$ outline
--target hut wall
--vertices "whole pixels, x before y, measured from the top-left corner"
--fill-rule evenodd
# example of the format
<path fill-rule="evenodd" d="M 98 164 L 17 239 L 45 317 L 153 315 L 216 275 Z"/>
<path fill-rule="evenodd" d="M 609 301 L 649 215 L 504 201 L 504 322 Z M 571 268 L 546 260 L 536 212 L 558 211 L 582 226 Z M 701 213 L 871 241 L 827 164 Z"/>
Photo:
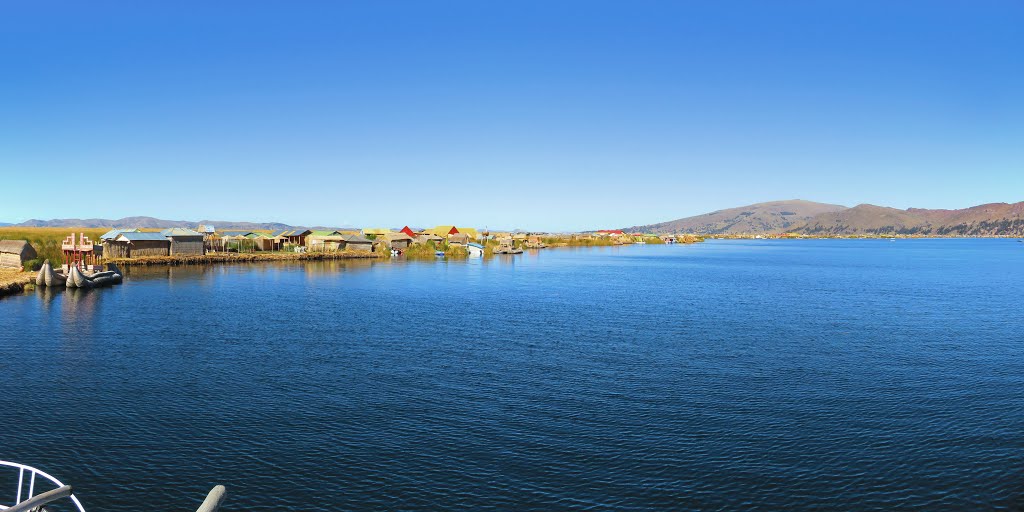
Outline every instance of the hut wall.
<path fill-rule="evenodd" d="M 344 249 L 349 251 L 353 251 L 370 252 L 372 249 L 372 243 L 353 243 L 346 243 Z"/>
<path fill-rule="evenodd" d="M 22 240 L 7 240 L 5 241 L 0 241 L 0 267 L 16 268 L 21 269 L 24 262 L 36 258 L 37 254 L 33 246 L 27 242 Z"/>
<path fill-rule="evenodd" d="M 133 258 L 151 256 L 169 256 L 170 241 L 143 240 L 132 242 L 130 250 L 129 257 Z"/>
<path fill-rule="evenodd" d="M 397 239 L 392 241 L 391 242 L 391 247 L 395 249 L 402 250 L 406 250 L 409 246 L 411 241 L 406 239 Z"/>
<path fill-rule="evenodd" d="M 269 251 L 273 250 L 273 240 L 268 238 L 254 238 L 254 246 L 256 250 L 265 251 Z"/>
<path fill-rule="evenodd" d="M 22 263 L 20 254 L 8 253 L 0 253 L 0 268 L 22 268 Z"/>
<path fill-rule="evenodd" d="M 170 255 L 200 255 L 204 254 L 204 245 L 202 237 L 175 237 L 170 240 L 170 246 L 169 251 Z"/>
<path fill-rule="evenodd" d="M 109 241 L 102 244 L 104 258 L 129 258 L 129 247 L 127 243 L 123 242 L 117 242 Z"/>

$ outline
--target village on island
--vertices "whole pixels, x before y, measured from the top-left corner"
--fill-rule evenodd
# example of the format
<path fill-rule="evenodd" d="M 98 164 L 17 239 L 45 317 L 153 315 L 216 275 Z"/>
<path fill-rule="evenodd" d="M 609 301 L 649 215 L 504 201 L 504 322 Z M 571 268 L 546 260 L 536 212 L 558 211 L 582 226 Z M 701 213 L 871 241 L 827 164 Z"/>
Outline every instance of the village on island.
<path fill-rule="evenodd" d="M 454 225 L 443 225 L 430 228 L 347 228 L 328 230 L 298 229 L 277 230 L 218 230 L 216 226 L 199 224 L 195 229 L 179 227 L 160 229 L 132 228 L 115 228 L 98 235 L 87 236 L 84 230 L 49 228 L 49 238 L 40 235 L 36 240 L 0 239 L 0 295 L 21 291 L 27 284 L 43 287 L 89 288 L 120 284 L 123 278 L 121 267 L 137 265 L 163 265 L 221 263 L 276 260 L 306 260 L 360 258 L 457 259 L 521 254 L 526 251 L 555 247 L 693 243 L 704 239 L 693 235 L 659 235 L 627 232 L 616 229 L 566 234 L 527 232 L 498 232 Z M 53 238 L 65 234 L 62 239 Z"/>

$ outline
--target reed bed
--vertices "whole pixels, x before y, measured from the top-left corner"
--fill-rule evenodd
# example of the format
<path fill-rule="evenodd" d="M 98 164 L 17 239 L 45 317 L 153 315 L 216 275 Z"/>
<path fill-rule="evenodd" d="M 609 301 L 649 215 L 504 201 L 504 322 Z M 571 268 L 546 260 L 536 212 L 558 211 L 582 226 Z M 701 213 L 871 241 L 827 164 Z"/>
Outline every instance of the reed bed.
<path fill-rule="evenodd" d="M 434 242 L 428 242 L 426 243 L 415 243 L 409 246 L 403 253 L 406 259 L 436 259 L 436 252 L 438 249 Z"/>

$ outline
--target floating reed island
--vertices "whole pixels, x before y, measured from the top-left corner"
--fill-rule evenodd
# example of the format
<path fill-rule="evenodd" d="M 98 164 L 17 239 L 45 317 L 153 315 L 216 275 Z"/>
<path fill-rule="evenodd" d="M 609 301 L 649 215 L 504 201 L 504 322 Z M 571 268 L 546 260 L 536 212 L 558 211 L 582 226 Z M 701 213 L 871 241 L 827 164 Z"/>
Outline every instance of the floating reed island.
<path fill-rule="evenodd" d="M 658 235 L 610 230 L 563 234 L 489 231 L 448 225 L 425 229 L 345 228 L 334 230 L 291 229 L 273 232 L 268 230 L 218 230 L 213 226 L 200 225 L 196 230 L 181 227 L 162 229 L 133 228 L 95 229 L 0 227 L 0 295 L 22 292 L 27 285 L 74 288 L 92 288 L 116 284 L 123 280 L 120 267 L 168 265 L 200 265 L 260 262 L 406 258 L 411 259 L 445 258 L 454 259 L 514 256 L 530 251 L 561 247 L 593 247 L 638 244 L 683 244 L 703 242 L 703 237 L 691 235 Z"/>
<path fill-rule="evenodd" d="M 103 260 L 109 263 L 126 266 L 175 265 L 192 265 L 278 261 L 307 261 L 353 259 L 378 259 L 385 257 L 379 253 L 371 252 L 338 251 L 334 252 L 312 252 L 298 253 L 266 252 L 244 253 L 209 253 L 200 255 L 146 256 L 134 258 L 112 258 Z"/>
<path fill-rule="evenodd" d="M 31 273 L 23 272 L 19 269 L 4 269 L 0 268 L 0 297 L 13 294 L 20 293 L 25 289 L 25 287 L 33 282 L 34 277 Z"/>

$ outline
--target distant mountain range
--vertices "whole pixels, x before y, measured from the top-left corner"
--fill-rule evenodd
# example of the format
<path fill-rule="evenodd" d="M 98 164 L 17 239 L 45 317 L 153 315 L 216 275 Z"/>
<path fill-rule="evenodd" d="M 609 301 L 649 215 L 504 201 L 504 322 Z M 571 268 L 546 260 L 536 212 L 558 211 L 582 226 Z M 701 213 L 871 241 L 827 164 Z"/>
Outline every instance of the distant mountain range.
<path fill-rule="evenodd" d="M 753 233 L 770 233 L 785 232 L 803 224 L 820 214 L 845 210 L 844 206 L 827 204 L 801 200 L 787 200 L 762 203 L 716 211 L 692 217 L 654 224 L 629 228 L 626 230 L 656 233 L 732 234 Z"/>
<path fill-rule="evenodd" d="M 852 207 L 801 200 L 788 200 L 762 203 L 727 209 L 661 223 L 630 227 L 624 230 L 657 233 L 689 233 L 711 235 L 794 233 L 813 235 L 893 235 L 972 236 L 1024 236 L 1024 203 L 992 203 L 958 210 L 926 209 L 913 208 L 905 210 L 867 204 Z M 17 224 L 0 224 L 20 227 L 153 228 L 183 227 L 194 228 L 201 224 L 214 226 L 219 230 L 285 230 L 309 227 L 275 223 L 206 220 L 192 221 L 168 220 L 140 216 L 117 219 L 74 219 L 30 220 Z M 310 229 L 336 229 L 340 227 L 314 226 Z"/>
<path fill-rule="evenodd" d="M 800 200 L 790 200 L 755 204 L 651 225 L 630 227 L 625 230 L 659 233 L 734 234 L 762 234 L 790 232 L 811 235 L 891 235 L 974 236 L 1024 236 L 1024 203 L 993 203 L 957 210 L 945 210 L 912 208 L 907 210 L 864 204 L 849 208 L 843 206 Z"/>
<path fill-rule="evenodd" d="M 219 230 L 225 229 L 244 230 L 284 230 L 297 228 L 303 226 L 295 226 L 279 223 L 264 223 L 208 220 L 192 221 L 169 220 L 159 219 L 151 217 L 138 216 L 118 219 L 57 219 L 45 220 L 33 219 L 14 225 L 21 227 L 72 227 L 95 228 L 127 228 L 131 227 L 144 228 L 167 228 L 176 227 L 195 228 L 200 224 L 213 226 Z"/>

